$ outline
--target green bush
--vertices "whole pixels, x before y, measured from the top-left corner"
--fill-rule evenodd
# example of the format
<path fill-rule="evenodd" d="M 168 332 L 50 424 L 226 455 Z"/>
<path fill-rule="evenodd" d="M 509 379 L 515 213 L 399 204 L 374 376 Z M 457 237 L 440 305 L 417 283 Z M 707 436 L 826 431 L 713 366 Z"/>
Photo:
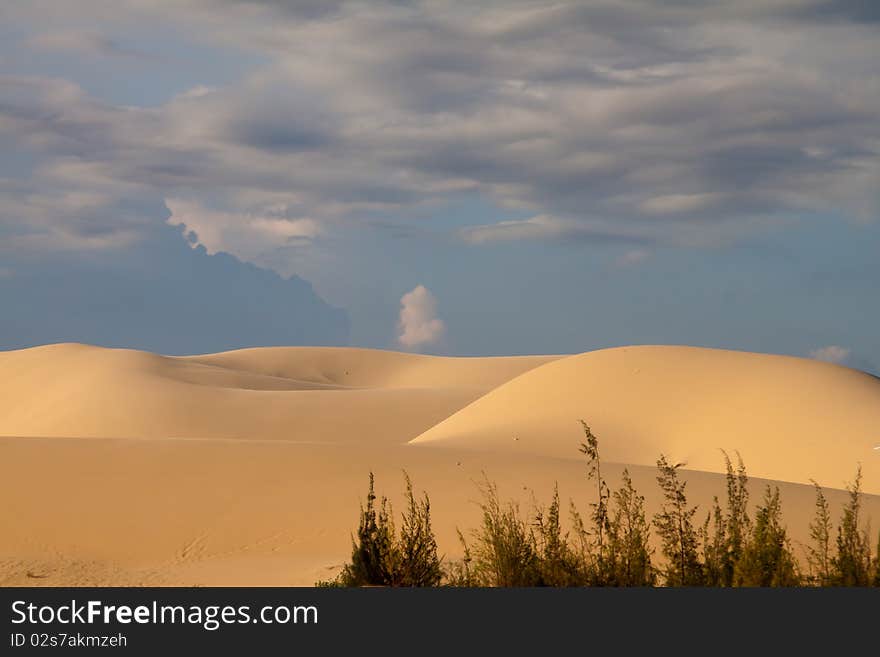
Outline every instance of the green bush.
<path fill-rule="evenodd" d="M 477 585 L 504 587 L 537 586 L 542 584 L 540 561 L 535 538 L 528 525 L 522 518 L 517 504 L 512 502 L 503 505 L 499 499 L 497 486 L 485 477 L 480 487 L 482 498 L 480 505 L 482 513 L 482 524 L 474 533 L 472 572 L 473 580 Z"/>
<path fill-rule="evenodd" d="M 613 492 L 602 477 L 598 439 L 587 424 L 580 420 L 585 438 L 579 449 L 587 458 L 587 480 L 595 484 L 596 499 L 585 523 L 574 503 L 570 502 L 571 530 L 563 531 L 558 486 L 547 508 L 535 503 L 533 516 L 524 518 L 516 502 L 502 503 L 496 485 L 485 476 L 480 485 L 481 526 L 471 532 L 471 546 L 459 530 L 463 559 L 443 564 L 432 528 L 428 495 L 417 501 L 406 472 L 406 507 L 397 533 L 389 500 L 375 496 L 372 472 L 366 501 L 361 507 L 357 532 L 352 538 L 352 557 L 335 580 L 316 583 L 320 586 L 458 586 L 654 586 L 662 576 L 665 586 L 797 586 L 806 583 L 821 586 L 880 586 L 880 535 L 875 556 L 871 553 L 868 528 L 862 527 L 861 467 L 857 472 L 832 546 L 833 525 L 827 499 L 815 481 L 816 511 L 810 526 L 810 543 L 807 547 L 808 576 L 802 575 L 783 521 L 779 489 L 767 487 L 752 521 L 748 512 L 748 477 L 739 453 L 736 469 L 725 452 L 727 498 L 724 509 L 716 496 L 699 531 L 692 524 L 698 508 L 688 505 L 685 482 L 679 479 L 679 464 L 670 465 L 664 456 L 659 457 L 657 480 L 665 500 L 652 521 L 662 544 L 665 566 L 660 570 L 652 564 L 651 524 L 645 516 L 644 498 L 635 489 L 628 470 L 623 470 L 621 487 Z"/>
<path fill-rule="evenodd" d="M 370 472 L 369 486 L 366 502 L 361 508 L 357 534 L 352 539 L 352 558 L 334 582 L 321 582 L 322 585 L 355 586 L 404 586 L 408 587 L 435 586 L 440 583 L 442 570 L 430 518 L 430 503 L 427 493 L 421 501 L 415 499 L 410 478 L 405 472 L 407 509 L 403 514 L 400 536 L 396 533 L 391 505 L 384 496 L 377 506 L 374 488 L 374 475 Z"/>
<path fill-rule="evenodd" d="M 650 525 L 645 516 L 644 497 L 638 494 L 633 485 L 628 470 L 624 469 L 622 477 L 623 483 L 621 488 L 613 492 L 614 509 L 608 527 L 607 552 L 604 561 L 606 565 L 605 584 L 613 586 L 653 586 L 656 581 L 656 573 L 651 562 L 652 550 L 649 545 L 650 535 Z"/>
<path fill-rule="evenodd" d="M 810 573 L 809 581 L 813 584 L 819 586 L 829 586 L 833 584 L 832 573 L 833 561 L 832 563 L 831 544 L 832 522 L 828 503 L 820 486 L 813 480 L 813 485 L 816 492 L 816 509 L 814 517 L 809 526 L 810 536 L 811 541 L 807 548 L 807 561 Z"/>
<path fill-rule="evenodd" d="M 664 571 L 666 586 L 698 586 L 704 584 L 703 567 L 698 554 L 699 541 L 697 533 L 693 526 L 693 517 L 698 509 L 688 506 L 686 494 L 686 483 L 678 480 L 678 469 L 681 464 L 670 465 L 662 454 L 657 463 L 658 473 L 657 480 L 663 493 L 665 501 L 660 512 L 654 516 L 654 522 L 662 542 L 662 551 L 668 562 Z"/>
<path fill-rule="evenodd" d="M 870 544 L 867 529 L 862 529 L 860 520 L 861 504 L 861 466 L 859 466 L 854 482 L 848 486 L 849 500 L 844 508 L 837 535 L 837 553 L 831 560 L 832 566 L 831 581 L 834 586 L 869 586 L 872 582 L 872 562 Z"/>
<path fill-rule="evenodd" d="M 735 562 L 734 584 L 738 586 L 785 587 L 798 586 L 801 582 L 797 565 L 785 528 L 782 523 L 781 507 L 778 487 L 772 489 L 767 485 L 764 500 L 757 510 L 753 530 L 745 540 L 741 557 Z"/>
<path fill-rule="evenodd" d="M 587 570 L 587 563 L 577 549 L 573 547 L 568 533 L 563 533 L 560 520 L 560 504 L 558 487 L 554 487 L 554 493 L 548 509 L 536 508 L 534 521 L 540 585 L 558 587 L 579 586 L 588 583 Z"/>

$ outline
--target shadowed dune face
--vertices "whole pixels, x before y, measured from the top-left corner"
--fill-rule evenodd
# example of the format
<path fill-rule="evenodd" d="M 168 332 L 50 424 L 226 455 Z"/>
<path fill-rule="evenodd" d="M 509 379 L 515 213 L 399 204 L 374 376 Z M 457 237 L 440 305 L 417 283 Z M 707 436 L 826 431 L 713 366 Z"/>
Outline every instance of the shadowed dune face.
<path fill-rule="evenodd" d="M 593 500 L 577 450 L 582 434 L 577 419 L 584 418 L 599 436 L 608 481 L 613 485 L 627 466 L 651 513 L 660 508 L 653 464 L 660 453 L 686 463 L 690 498 L 704 509 L 724 488 L 720 448 L 741 452 L 751 475 L 780 483 L 786 519 L 794 541 L 805 542 L 814 497 L 808 479 L 839 490 L 862 462 L 866 492 L 880 493 L 880 437 L 880 380 L 853 370 L 803 359 L 680 347 L 629 347 L 565 357 L 445 358 L 347 348 L 266 348 L 184 357 L 65 344 L 0 353 L 0 497 L 0 584 L 310 584 L 329 575 L 346 558 L 368 472 L 376 471 L 379 490 L 399 502 L 403 468 L 409 471 L 417 488 L 430 492 L 441 551 L 457 557 L 456 529 L 474 527 L 479 519 L 474 482 L 485 473 L 527 508 L 532 494 L 545 501 L 558 481 L 561 494 L 583 506 Z M 880 520 L 880 497 L 868 495 L 865 515 Z M 828 494 L 836 514 L 846 494 L 831 490 Z M 753 480 L 753 501 L 766 482 Z"/>

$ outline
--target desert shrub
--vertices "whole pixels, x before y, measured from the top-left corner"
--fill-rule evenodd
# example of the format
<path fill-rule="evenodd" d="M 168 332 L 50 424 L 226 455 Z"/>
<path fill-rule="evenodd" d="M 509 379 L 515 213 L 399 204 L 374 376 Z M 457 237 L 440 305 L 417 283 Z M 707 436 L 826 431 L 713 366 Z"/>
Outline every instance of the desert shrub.
<path fill-rule="evenodd" d="M 832 582 L 832 565 L 831 544 L 832 522 L 828 503 L 820 486 L 814 481 L 812 481 L 816 493 L 815 512 L 814 517 L 809 526 L 810 543 L 807 547 L 807 561 L 810 573 L 810 582 L 815 585 L 822 586 L 830 586 Z"/>
<path fill-rule="evenodd" d="M 554 487 L 554 492 L 549 507 L 545 510 L 539 506 L 536 510 L 533 524 L 538 558 L 538 567 L 541 585 L 558 587 L 577 586 L 588 583 L 585 561 L 580 557 L 577 549 L 573 548 L 568 531 L 563 533 L 560 520 L 560 504 L 558 487 Z"/>
<path fill-rule="evenodd" d="M 608 525 L 607 552 L 605 561 L 607 584 L 615 586 L 652 586 L 656 580 L 656 575 L 651 562 L 652 551 L 649 545 L 650 534 L 649 523 L 645 517 L 644 497 L 638 494 L 633 485 L 629 472 L 625 469 L 622 476 L 622 487 L 613 492 L 614 509 Z"/>
<path fill-rule="evenodd" d="M 461 531 L 457 530 L 458 537 L 463 551 L 463 559 L 450 561 L 443 565 L 443 581 L 446 586 L 459 587 L 474 587 L 479 586 L 479 582 L 474 571 L 473 562 L 473 556 L 469 546 Z"/>
<path fill-rule="evenodd" d="M 667 562 L 664 573 L 667 586 L 700 586 L 703 582 L 703 570 L 698 551 L 699 542 L 697 533 L 693 526 L 693 517 L 698 509 L 688 506 L 686 494 L 686 482 L 679 481 L 678 470 L 680 464 L 670 465 L 663 455 L 656 461 L 659 472 L 657 479 L 665 500 L 660 512 L 654 515 L 654 522 L 662 543 L 662 550 Z"/>
<path fill-rule="evenodd" d="M 608 584 L 613 576 L 614 564 L 614 554 L 609 552 L 609 547 L 606 543 L 606 537 L 610 530 L 609 506 L 610 490 L 601 474 L 601 463 L 598 447 L 598 439 L 584 420 L 579 420 L 584 432 L 584 441 L 580 446 L 580 452 L 586 456 L 587 462 L 587 480 L 595 481 L 597 501 L 591 504 L 592 510 L 590 516 L 593 528 L 592 537 L 589 553 L 593 556 L 592 573 L 593 584 L 598 585 Z"/>
<path fill-rule="evenodd" d="M 572 515 L 583 574 L 587 584 L 599 586 L 640 586 L 654 584 L 655 574 L 651 562 L 651 551 L 649 547 L 649 523 L 645 518 L 644 497 L 639 495 L 633 485 L 628 470 L 624 470 L 622 487 L 612 493 L 601 473 L 601 462 L 598 439 L 586 422 L 580 420 L 584 435 L 584 441 L 580 446 L 580 451 L 587 458 L 587 479 L 596 483 L 596 502 L 591 504 L 590 516 L 592 531 L 587 531 L 582 519 L 574 508 Z"/>
<path fill-rule="evenodd" d="M 779 489 L 768 486 L 752 520 L 748 513 L 748 478 L 741 457 L 735 468 L 725 452 L 727 498 L 724 508 L 716 495 L 699 531 L 692 524 L 698 507 L 687 504 L 686 483 L 678 478 L 679 464 L 671 465 L 662 454 L 657 462 L 657 480 L 664 497 L 661 509 L 649 523 L 645 513 L 645 499 L 635 489 L 628 470 L 623 470 L 621 487 L 613 492 L 602 477 L 598 439 L 585 422 L 580 420 L 585 438 L 579 449 L 587 458 L 587 479 L 595 484 L 596 501 L 591 504 L 586 523 L 574 503 L 570 502 L 571 530 L 563 531 L 558 486 L 546 508 L 535 503 L 533 516 L 524 519 L 516 502 L 501 502 L 497 486 L 485 476 L 480 486 L 481 525 L 471 532 L 471 545 L 459 530 L 463 559 L 443 563 L 431 525 L 429 498 L 416 499 L 409 476 L 404 471 L 406 507 L 397 533 L 390 501 L 376 496 L 371 472 L 366 502 L 361 505 L 358 530 L 352 537 L 352 557 L 335 580 L 315 583 L 319 586 L 438 586 L 441 582 L 450 586 L 653 586 L 661 575 L 666 586 L 796 586 L 805 582 L 821 586 L 880 586 L 880 534 L 875 557 L 870 549 L 869 528 L 862 526 L 861 467 L 848 487 L 849 499 L 843 510 L 832 555 L 832 524 L 829 505 L 820 486 L 813 481 L 816 493 L 815 514 L 809 526 L 810 542 L 806 550 L 810 576 L 803 578 L 782 518 Z M 651 524 L 656 526 L 666 563 L 662 569 L 652 565 Z"/>
<path fill-rule="evenodd" d="M 844 507 L 837 535 L 837 553 L 831 560 L 832 566 L 831 581 L 834 586 L 867 586 L 871 584 L 871 553 L 868 530 L 861 527 L 861 469 L 859 465 L 854 482 L 846 487 L 849 492 L 849 500 Z"/>
<path fill-rule="evenodd" d="M 595 556 L 593 552 L 593 538 L 573 500 L 569 500 L 569 511 L 571 526 L 571 530 L 569 538 L 569 548 L 578 565 L 578 569 L 582 576 L 584 585 L 596 585 L 597 581 Z"/>
<path fill-rule="evenodd" d="M 366 502 L 361 508 L 357 533 L 352 539 L 352 556 L 334 583 L 340 586 L 436 586 L 440 583 L 442 569 L 430 518 L 430 503 L 427 493 L 421 501 L 415 499 L 410 478 L 405 472 L 407 508 L 402 516 L 401 532 L 399 538 L 395 529 L 391 504 L 384 496 L 377 506 L 374 488 L 374 475 L 370 473 L 369 486 Z"/>
<path fill-rule="evenodd" d="M 477 585 L 505 587 L 536 586 L 542 584 L 540 561 L 535 538 L 526 521 L 522 519 L 518 505 L 514 501 L 503 505 L 499 498 L 497 486 L 485 477 L 480 487 L 482 498 L 480 505 L 482 512 L 482 524 L 474 533 L 473 560 L 470 566 L 473 580 Z"/>
<path fill-rule="evenodd" d="M 700 538 L 702 547 L 703 577 L 706 586 L 727 586 L 727 576 L 726 567 L 728 559 L 727 552 L 729 543 L 727 537 L 727 523 L 723 514 L 717 495 L 713 499 L 712 507 L 707 515 L 700 532 Z M 709 529 L 710 520 L 714 528 L 711 533 Z"/>
<path fill-rule="evenodd" d="M 742 558 L 751 523 L 748 513 L 748 478 L 741 456 L 737 453 L 737 466 L 735 470 L 727 453 L 722 450 L 726 468 L 726 505 L 723 511 L 716 496 L 701 529 L 700 535 L 702 547 L 704 582 L 707 586 L 732 586 L 734 582 L 734 573 L 738 563 Z M 708 530 L 711 521 L 713 531 Z"/>
<path fill-rule="evenodd" d="M 734 584 L 738 586 L 797 586 L 800 582 L 796 560 L 782 520 L 780 497 L 778 487 L 771 489 L 768 484 L 763 501 L 756 510 L 755 521 L 753 529 L 743 542 L 742 554 L 735 564 Z"/>
<path fill-rule="evenodd" d="M 880 532 L 878 532 L 878 537 L 877 548 L 874 563 L 872 586 L 876 587 L 880 587 Z"/>
<path fill-rule="evenodd" d="M 734 574 L 737 564 L 743 557 L 746 541 L 750 531 L 751 522 L 748 513 L 748 477 L 741 456 L 737 453 L 737 467 L 735 472 L 727 452 L 723 452 L 726 469 L 727 501 L 725 518 L 724 547 L 721 564 L 722 585 L 729 586 L 733 584 Z"/>
<path fill-rule="evenodd" d="M 442 575 L 441 560 L 438 554 L 437 542 L 432 530 L 430 514 L 430 501 L 426 493 L 418 502 L 414 496 L 410 477 L 405 473 L 407 508 L 402 517 L 401 534 L 397 543 L 398 565 L 395 584 L 399 586 L 417 587 L 438 585 Z"/>
<path fill-rule="evenodd" d="M 361 508 L 357 533 L 352 539 L 352 554 L 350 563 L 345 565 L 338 578 L 339 585 L 346 586 L 389 585 L 394 579 L 395 561 L 394 546 L 395 532 L 390 504 L 384 496 L 377 507 L 376 502 L 377 498 L 374 491 L 374 476 L 372 471 L 369 476 L 369 486 L 365 504 Z"/>

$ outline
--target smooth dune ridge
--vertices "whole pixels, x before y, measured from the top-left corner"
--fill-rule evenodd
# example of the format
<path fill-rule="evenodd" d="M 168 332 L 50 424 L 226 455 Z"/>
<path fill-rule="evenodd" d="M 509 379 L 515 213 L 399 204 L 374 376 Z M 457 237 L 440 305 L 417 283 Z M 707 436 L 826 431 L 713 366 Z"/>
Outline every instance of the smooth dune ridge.
<path fill-rule="evenodd" d="M 555 485 L 584 508 L 593 498 L 577 449 L 582 435 L 577 419 L 587 420 L 598 434 L 609 484 L 616 485 L 623 467 L 628 467 L 652 514 L 661 504 L 653 464 L 659 452 L 686 463 L 690 500 L 704 510 L 724 488 L 720 447 L 740 451 L 750 472 L 753 502 L 767 482 L 778 482 L 791 535 L 801 550 L 813 506 L 812 477 L 827 488 L 835 515 L 846 497 L 842 489 L 862 462 L 865 491 L 877 493 L 880 380 L 853 370 L 802 359 L 681 347 L 628 347 L 563 357 L 445 358 L 350 348 L 264 348 L 186 357 L 167 357 L 143 352 L 64 344 L 0 353 L 0 571 L 0 585 L 154 584 L 159 585 L 308 585 L 335 574 L 347 555 L 368 473 L 375 471 L 379 491 L 390 495 L 399 508 L 403 469 L 411 474 L 417 489 L 430 492 L 438 541 L 449 559 L 458 556 L 457 530 L 477 526 L 476 483 L 484 473 L 499 484 L 502 494 L 528 505 L 533 495 L 545 501 Z M 865 496 L 866 519 L 880 520 L 880 495 Z"/>
<path fill-rule="evenodd" d="M 799 483 L 811 481 L 840 482 L 851 476 L 857 462 L 862 464 L 865 490 L 880 494 L 880 427 L 880 379 L 845 367 L 806 359 L 692 347 L 638 346 L 589 352 L 549 363 L 502 385 L 413 440 L 415 444 L 444 445 L 491 451 L 514 450 L 564 458 L 578 458 L 571 448 L 581 431 L 572 418 L 583 418 L 603 440 L 604 457 L 613 462 L 651 465 L 660 453 L 697 471 L 724 472 L 719 450 L 739 451 L 755 476 Z"/>
<path fill-rule="evenodd" d="M 351 441 L 376 440 L 403 443 L 505 381 L 555 357 L 445 358 L 350 348 L 265 348 L 191 357 L 168 357 L 139 351 L 101 348 L 75 344 L 62 344 L 0 353 L 0 393 L 4 399 L 0 417 L 0 435 L 66 437 L 278 439 L 298 441 Z"/>

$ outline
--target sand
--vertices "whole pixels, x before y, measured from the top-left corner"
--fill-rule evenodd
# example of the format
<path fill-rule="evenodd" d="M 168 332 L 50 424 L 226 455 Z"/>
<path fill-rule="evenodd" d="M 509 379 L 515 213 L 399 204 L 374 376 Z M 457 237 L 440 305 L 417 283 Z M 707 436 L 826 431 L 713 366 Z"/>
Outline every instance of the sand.
<path fill-rule="evenodd" d="M 880 525 L 880 410 L 880 380 L 854 370 L 804 359 L 683 347 L 628 347 L 564 357 L 444 358 L 350 348 L 266 348 L 190 357 L 170 357 L 66 343 L 0 354 L 0 585 L 307 585 L 333 575 L 347 557 L 369 471 L 375 471 L 378 489 L 399 504 L 403 469 L 430 495 L 439 544 L 450 559 L 460 554 L 455 531 L 477 525 L 476 483 L 485 471 L 504 494 L 527 503 L 533 494 L 545 501 L 557 481 L 562 495 L 585 507 L 592 497 L 577 450 L 581 417 L 598 433 L 610 484 L 628 467 L 651 512 L 659 507 L 653 464 L 660 452 L 684 463 L 691 499 L 703 509 L 724 489 L 720 448 L 741 452 L 752 476 L 753 500 L 768 481 L 780 485 L 790 535 L 802 543 L 813 507 L 812 477 L 828 488 L 835 514 L 845 496 L 840 490 L 862 462 L 867 515 Z"/>

